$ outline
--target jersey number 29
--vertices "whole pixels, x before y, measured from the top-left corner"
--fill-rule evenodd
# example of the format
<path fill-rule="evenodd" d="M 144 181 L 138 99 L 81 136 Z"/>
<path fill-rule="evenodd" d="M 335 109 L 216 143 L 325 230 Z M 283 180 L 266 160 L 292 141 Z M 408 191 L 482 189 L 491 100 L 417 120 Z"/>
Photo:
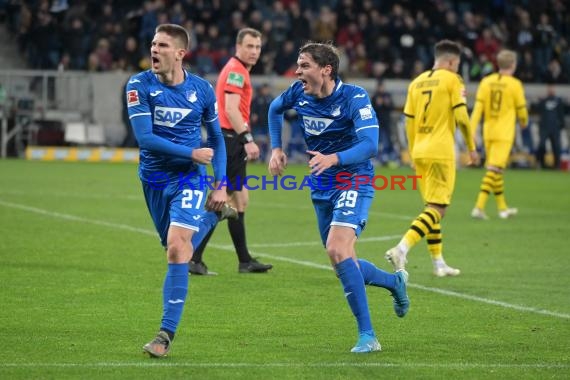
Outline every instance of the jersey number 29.
<path fill-rule="evenodd" d="M 358 192 L 353 190 L 348 190 L 350 191 L 343 191 L 340 196 L 337 202 L 337 208 L 341 208 L 346 206 L 351 208 L 355 207 L 356 201 L 358 196 Z"/>

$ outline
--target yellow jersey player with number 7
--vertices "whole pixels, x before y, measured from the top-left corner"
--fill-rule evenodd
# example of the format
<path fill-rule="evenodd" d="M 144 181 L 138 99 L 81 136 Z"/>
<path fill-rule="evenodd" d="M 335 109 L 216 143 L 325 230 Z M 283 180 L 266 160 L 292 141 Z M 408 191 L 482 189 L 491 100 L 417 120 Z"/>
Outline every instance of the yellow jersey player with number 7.
<path fill-rule="evenodd" d="M 426 237 L 433 264 L 433 272 L 437 277 L 456 276 L 460 271 L 447 265 L 443 258 L 442 231 L 440 223 L 450 203 L 455 183 L 456 160 L 455 155 L 455 138 L 456 124 L 460 129 L 466 141 L 472 163 L 478 161 L 475 143 L 469 129 L 469 118 L 466 104 L 464 82 L 457 72 L 460 62 L 461 47 L 456 43 L 448 40 L 442 40 L 435 45 L 435 62 L 433 68 L 419 75 L 409 86 L 404 111 L 406 118 L 406 129 L 410 154 L 419 180 L 421 195 L 425 205 L 424 209 L 413 222 L 397 246 L 392 248 L 386 252 L 386 257 L 392 264 L 395 270 L 404 269 L 409 249 Z"/>

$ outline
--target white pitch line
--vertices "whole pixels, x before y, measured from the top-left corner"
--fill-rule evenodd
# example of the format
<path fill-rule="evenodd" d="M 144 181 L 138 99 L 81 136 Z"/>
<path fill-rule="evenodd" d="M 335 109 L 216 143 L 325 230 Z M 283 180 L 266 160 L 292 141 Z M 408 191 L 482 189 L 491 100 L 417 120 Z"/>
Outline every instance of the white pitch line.
<path fill-rule="evenodd" d="M 12 208 L 60 219 L 80 222 L 145 234 L 145 235 L 156 236 L 155 232 L 147 229 L 139 228 L 124 224 L 101 221 L 67 214 L 50 211 L 38 208 L 0 200 L 0 205 Z M 523 312 L 527 312 L 566 319 L 570 319 L 570 314 L 556 312 L 499 301 L 438 288 L 427 287 L 419 284 L 410 283 L 408 286 L 413 288 L 436 293 L 493 305 Z M 253 254 L 279 261 L 287 262 L 320 269 L 333 270 L 330 266 L 302 260 L 297 260 L 281 256 L 276 256 L 261 252 L 252 252 Z M 234 251 L 233 247 L 226 245 L 210 244 L 212 247 L 223 250 Z"/>
<path fill-rule="evenodd" d="M 430 287 L 423 286 L 418 284 L 409 284 L 409 286 L 415 288 L 440 294 L 450 296 L 476 301 L 489 304 L 524 312 L 529 312 L 566 319 L 570 319 L 570 315 L 569 314 L 554 312 L 547 310 L 524 306 L 511 304 L 500 301 L 493 300 L 471 295 L 465 294 L 460 293 L 448 290 Z"/>
<path fill-rule="evenodd" d="M 47 368 L 422 368 L 445 369 L 557 369 L 565 369 L 570 368 L 570 364 L 563 364 L 555 363 L 549 364 L 545 363 L 529 364 L 489 363 L 396 363 L 374 362 L 339 362 L 305 363 L 201 363 L 192 363 L 184 362 L 178 363 L 164 362 L 146 362 L 107 362 L 85 363 L 0 363 L 0 367 L 11 368 L 9 367 L 28 368 L 42 367 Z"/>
<path fill-rule="evenodd" d="M 0 200 L 0 205 L 35 213 L 46 216 L 59 218 L 61 219 L 80 222 L 93 224 L 106 227 L 117 228 L 149 235 L 156 236 L 156 232 L 141 228 L 131 226 L 124 224 L 120 224 L 90 219 L 72 215 L 50 211 L 38 208 Z"/>
<path fill-rule="evenodd" d="M 277 243 L 263 243 L 249 244 L 248 243 L 249 247 L 262 248 L 294 247 L 311 246 L 317 246 L 322 247 L 322 243 L 316 239 L 315 241 L 299 242 Z M 359 243 L 363 243 L 383 241 L 393 240 L 401 238 L 401 235 L 390 235 L 386 236 L 381 236 L 361 238 L 357 239 Z M 224 244 L 223 248 L 229 247 L 233 249 L 233 246 L 225 245 Z"/>

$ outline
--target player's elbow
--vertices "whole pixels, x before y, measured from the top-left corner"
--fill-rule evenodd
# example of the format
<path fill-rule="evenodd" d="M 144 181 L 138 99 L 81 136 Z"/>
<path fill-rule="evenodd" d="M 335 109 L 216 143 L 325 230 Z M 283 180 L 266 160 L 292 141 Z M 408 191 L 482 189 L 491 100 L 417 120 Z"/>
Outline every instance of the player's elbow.
<path fill-rule="evenodd" d="M 152 134 L 142 133 L 138 133 L 140 134 L 135 134 L 136 139 L 138 143 L 140 149 L 148 150 L 152 150 L 153 142 L 153 138 Z"/>
<path fill-rule="evenodd" d="M 368 138 L 367 137 L 364 141 L 363 147 L 363 151 L 367 158 L 371 158 L 375 157 L 378 153 L 378 141 L 374 141 L 374 139 Z"/>

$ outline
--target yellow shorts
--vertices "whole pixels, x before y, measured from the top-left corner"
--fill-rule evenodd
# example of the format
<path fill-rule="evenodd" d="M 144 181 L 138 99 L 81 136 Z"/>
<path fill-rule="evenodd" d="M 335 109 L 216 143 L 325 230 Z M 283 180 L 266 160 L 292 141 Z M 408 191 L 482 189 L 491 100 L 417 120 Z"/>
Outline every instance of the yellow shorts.
<path fill-rule="evenodd" d="M 503 169 L 506 168 L 510 155 L 513 143 L 511 140 L 511 142 L 498 140 L 485 140 L 484 143 L 486 155 L 486 159 L 485 166 L 495 166 Z"/>
<path fill-rule="evenodd" d="M 454 160 L 443 160 L 421 159 L 414 159 L 416 174 L 421 177 L 419 181 L 420 192 L 425 203 L 448 205 L 450 204 L 455 184 L 456 169 Z"/>

